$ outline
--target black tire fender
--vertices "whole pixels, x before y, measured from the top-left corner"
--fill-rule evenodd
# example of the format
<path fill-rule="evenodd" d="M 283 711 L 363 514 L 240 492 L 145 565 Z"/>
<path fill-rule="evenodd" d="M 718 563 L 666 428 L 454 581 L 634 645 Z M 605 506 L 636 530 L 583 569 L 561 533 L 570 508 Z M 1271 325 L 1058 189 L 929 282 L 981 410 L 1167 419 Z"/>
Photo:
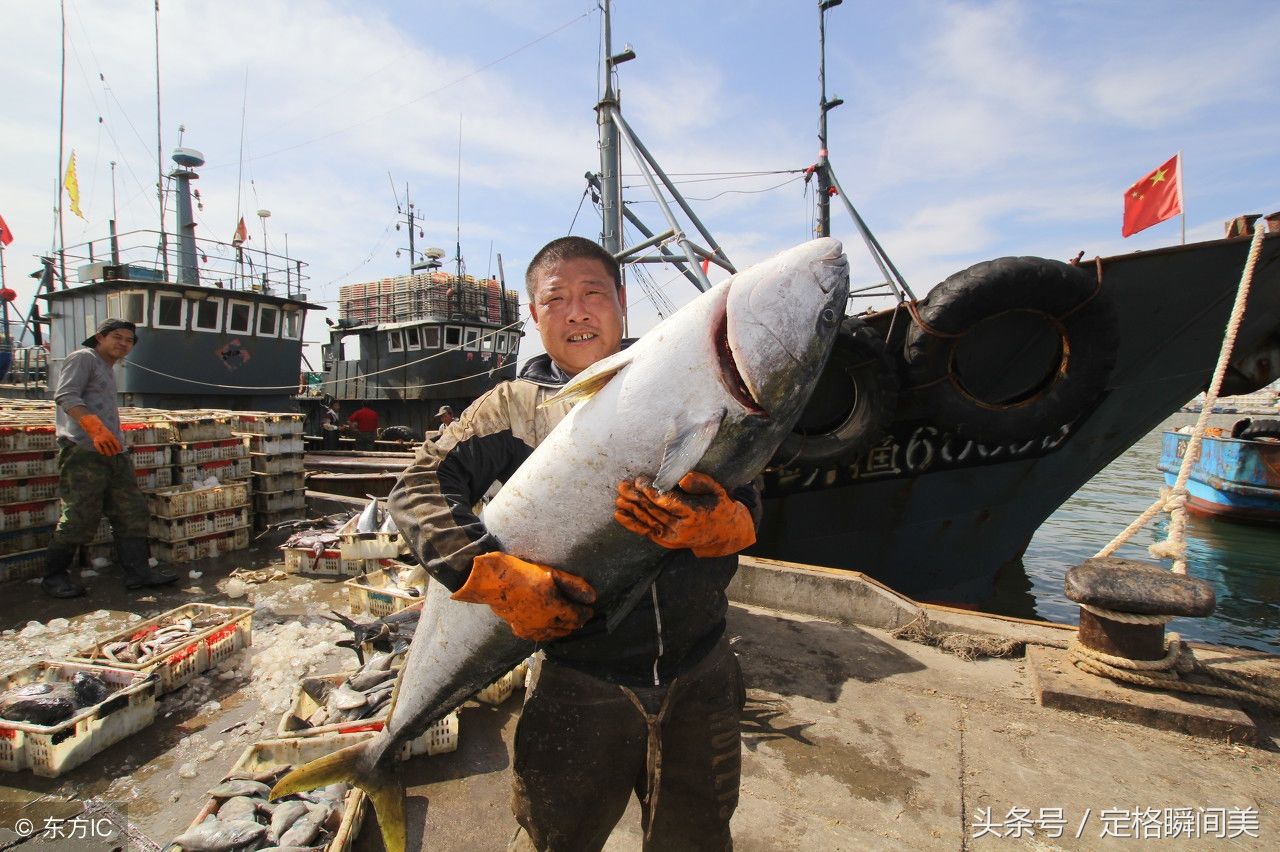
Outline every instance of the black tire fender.
<path fill-rule="evenodd" d="M 1091 407 L 1103 393 L 1116 360 L 1120 337 L 1115 308 L 1093 269 L 1035 257 L 1008 257 L 980 263 L 947 278 L 918 303 L 904 343 L 910 389 L 923 396 L 934 420 L 940 427 L 953 429 L 976 440 L 998 443 L 1032 440 L 1070 423 Z M 1018 311 L 1036 316 L 1057 339 L 1057 351 L 1043 375 L 1016 396 L 995 400 L 980 398 L 963 383 L 956 352 L 970 334 L 999 334 L 981 324 Z"/>
<path fill-rule="evenodd" d="M 1237 437 L 1242 439 L 1269 438 L 1280 439 L 1280 420 L 1274 419 L 1258 419 L 1250 421 L 1248 426 L 1241 430 Z"/>
<path fill-rule="evenodd" d="M 878 331 L 857 317 L 844 317 L 829 359 L 797 424 L 780 445 L 772 462 L 780 466 L 821 467 L 839 464 L 867 451 L 883 437 L 896 411 L 900 384 L 895 361 L 887 351 L 884 338 Z"/>

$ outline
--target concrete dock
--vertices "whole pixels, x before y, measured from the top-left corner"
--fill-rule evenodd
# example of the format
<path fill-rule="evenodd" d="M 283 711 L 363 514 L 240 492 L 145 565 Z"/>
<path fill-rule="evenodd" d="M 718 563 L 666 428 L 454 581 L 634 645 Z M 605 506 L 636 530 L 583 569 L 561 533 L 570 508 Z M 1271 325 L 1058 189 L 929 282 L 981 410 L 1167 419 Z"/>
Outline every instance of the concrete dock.
<path fill-rule="evenodd" d="M 733 821 L 736 848 L 743 850 L 816 849 L 1048 849 L 1143 848 L 1154 841 L 1169 849 L 1274 849 L 1280 839 L 1280 721 L 1275 714 L 1248 710 L 1257 744 L 1245 745 L 1228 736 L 1197 736 L 1038 705 L 1032 670 L 1024 657 L 966 661 L 926 645 L 895 639 L 889 632 L 923 613 L 946 629 L 1044 643 L 1050 653 L 1073 633 L 1067 628 L 917 606 L 857 575 L 746 559 L 734 586 L 729 628 L 748 683 L 741 801 Z M 251 657 L 203 681 L 195 702 L 173 692 L 154 725 L 58 779 L 37 778 L 26 772 L 0 774 L 0 848 L 36 848 L 13 833 L 16 819 L 77 810 L 94 796 L 125 815 L 136 832 L 129 848 L 160 847 L 187 826 L 244 747 L 274 731 L 279 714 L 268 717 L 250 681 L 255 675 Z M 499 707 L 469 703 L 462 710 L 458 751 L 405 762 L 403 777 L 409 789 L 410 850 L 502 850 L 511 834 L 509 748 L 521 704 L 515 695 Z M 45 601 L 34 585 L 7 586 L 0 630 L 105 607 L 108 626 L 128 611 L 146 617 L 189 601 L 240 604 L 219 592 L 233 567 L 269 567 L 271 557 L 245 555 L 206 564 L 200 582 L 135 601 L 107 575 L 90 601 Z M 290 576 L 251 587 L 255 635 L 319 625 L 328 605 L 346 609 L 340 581 Z M 638 811 L 634 801 L 606 847 L 619 851 L 641 849 Z M 313 673 L 349 668 L 354 659 L 346 651 L 316 660 Z M 381 849 L 375 822 L 368 817 L 353 849 Z M 61 842 L 38 848 L 108 849 L 120 843 Z M 1273 682 L 1280 682 L 1280 658 L 1267 658 Z M 244 655 L 267 652 L 259 640 Z"/>

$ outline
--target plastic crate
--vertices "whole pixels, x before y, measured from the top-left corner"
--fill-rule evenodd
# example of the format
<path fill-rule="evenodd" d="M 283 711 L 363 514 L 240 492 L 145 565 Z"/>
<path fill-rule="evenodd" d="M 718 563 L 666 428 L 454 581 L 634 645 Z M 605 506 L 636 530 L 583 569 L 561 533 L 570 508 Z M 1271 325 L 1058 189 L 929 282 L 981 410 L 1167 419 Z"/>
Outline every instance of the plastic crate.
<path fill-rule="evenodd" d="M 16 425 L 0 427 L 0 452 L 39 451 L 56 449 L 56 426 L 49 424 L 33 424 L 29 425 Z"/>
<path fill-rule="evenodd" d="M 0 480 L 0 504 L 22 503 L 57 498 L 59 478 L 55 476 L 46 477 Z"/>
<path fill-rule="evenodd" d="M 168 422 L 173 435 L 172 440 L 177 443 L 187 443 L 222 440 L 232 437 L 231 422 L 231 415 L 212 415 L 203 417 L 181 418 L 170 418 Z"/>
<path fill-rule="evenodd" d="M 147 495 L 149 510 L 152 515 L 161 518 L 175 518 L 188 515 L 244 506 L 249 503 L 249 489 L 247 481 L 225 483 L 211 488 L 193 488 L 189 483 L 159 490 Z"/>
<path fill-rule="evenodd" d="M 170 464 L 168 443 L 158 445 L 135 445 L 130 452 L 135 469 L 143 469 L 164 467 Z"/>
<path fill-rule="evenodd" d="M 71 662 L 42 661 L 19 671 L 0 677 L 0 692 L 34 682 L 65 682 L 81 671 L 87 671 L 119 688 L 102 702 L 82 709 L 72 717 L 56 725 L 46 726 L 0 719 L 0 768 L 12 771 L 27 769 L 40 776 L 55 777 L 83 763 L 102 750 L 152 723 L 156 715 L 156 682 L 149 674 L 115 667 L 93 666 Z"/>
<path fill-rule="evenodd" d="M 284 562 L 286 572 L 319 576 L 357 576 L 363 573 L 368 564 L 366 559 L 344 559 L 338 549 L 325 550 L 317 559 L 313 550 L 306 548 L 293 548 L 281 547 L 285 555 Z"/>
<path fill-rule="evenodd" d="M 252 496 L 255 511 L 271 513 L 287 510 L 305 509 L 306 502 L 305 493 L 295 490 L 294 491 L 260 492 L 255 492 Z"/>
<path fill-rule="evenodd" d="M 242 441 L 234 437 L 229 439 L 175 444 L 172 448 L 172 460 L 175 465 L 183 465 L 200 464 L 215 461 L 244 458 L 247 454 Z"/>
<path fill-rule="evenodd" d="M 527 669 L 526 664 L 522 662 L 512 670 L 503 675 L 488 686 L 474 694 L 474 698 L 480 702 L 492 705 L 498 705 L 504 702 L 510 697 L 517 685 L 522 685 Z"/>
<path fill-rule="evenodd" d="M 57 451 L 36 451 L 34 452 L 17 452 L 0 455 L 0 479 L 7 479 L 29 477 L 44 477 L 57 475 Z"/>
<path fill-rule="evenodd" d="M 192 515 L 174 519 L 162 518 L 151 518 L 150 529 L 152 537 L 166 543 L 180 543 L 192 538 L 210 535 L 249 526 L 249 510 L 245 507 L 241 507 L 202 514 Z"/>
<path fill-rule="evenodd" d="M 343 748 L 359 743 L 375 735 L 367 732 L 349 734 L 332 734 L 324 736 L 264 740 L 248 747 L 226 775 L 240 772 L 265 772 L 289 766 L 299 766 Z M 340 822 L 323 850 L 327 852 L 349 852 L 359 833 L 365 814 L 367 799 L 363 791 L 353 785 L 346 795 L 342 809 Z M 217 797 L 210 797 L 189 826 L 194 827 L 216 812 L 222 803 Z M 166 852 L 183 852 L 184 847 L 174 842 L 165 847 Z"/>
<path fill-rule="evenodd" d="M 172 433 L 167 424 L 159 424 L 152 422 L 122 422 L 121 428 L 126 446 L 163 444 L 170 440 Z"/>
<path fill-rule="evenodd" d="M 205 671 L 237 651 L 252 644 L 252 608 L 193 603 L 182 606 L 137 624 L 102 641 L 78 651 L 69 657 L 71 662 L 138 672 L 154 672 L 157 678 L 159 694 L 167 693 L 187 683 L 199 673 Z M 161 621 L 212 615 L 219 616 L 219 622 L 191 636 L 182 645 L 152 659 L 137 663 L 115 663 L 104 659 L 101 652 L 102 647 L 118 641 L 133 641 L 154 632 Z"/>
<path fill-rule="evenodd" d="M 372 532 L 360 533 L 355 531 L 361 515 L 356 515 L 349 519 L 338 531 L 341 552 L 345 558 L 380 559 L 389 559 L 394 558 L 407 551 L 407 545 L 399 532 Z"/>
<path fill-rule="evenodd" d="M 146 491 L 170 487 L 173 479 L 173 469 L 167 466 L 135 471 L 138 484 L 140 489 Z"/>
<path fill-rule="evenodd" d="M 254 471 L 252 477 L 254 492 L 304 491 L 305 487 L 305 472 L 300 471 L 275 474 L 267 474 Z"/>
<path fill-rule="evenodd" d="M 216 460 L 196 464 L 176 466 L 175 471 L 177 478 L 177 484 L 188 484 L 198 481 L 202 481 L 211 476 L 216 477 L 220 483 L 224 484 L 233 480 L 247 479 L 251 472 L 249 459 L 242 458 L 233 460 Z"/>
<path fill-rule="evenodd" d="M 59 499 L 0 506 L 0 531 L 13 531 L 54 524 L 59 520 L 61 511 Z"/>
<path fill-rule="evenodd" d="M 273 455 L 254 453 L 250 455 L 252 472 L 268 474 L 297 473 L 304 470 L 304 456 L 302 452 Z"/>
<path fill-rule="evenodd" d="M 244 435 L 243 439 L 251 453 L 275 455 L 286 453 L 300 453 L 305 451 L 303 435 L 300 433 L 295 435 Z"/>
<path fill-rule="evenodd" d="M 289 521 L 295 521 L 308 517 L 305 508 L 297 508 L 295 509 L 285 509 L 271 512 L 255 511 L 253 517 L 255 528 L 260 530 L 265 529 L 273 524 Z"/>
<path fill-rule="evenodd" d="M 51 539 L 54 528 L 52 525 L 5 532 L 0 532 L 0 556 L 7 556 L 38 548 L 45 548 Z"/>
<path fill-rule="evenodd" d="M 242 528 L 221 532 L 217 532 L 179 542 L 168 542 L 158 541 L 153 544 L 153 551 L 157 559 L 173 563 L 182 563 L 247 549 L 250 544 L 250 532 L 247 526 Z"/>
<path fill-rule="evenodd" d="M 234 431 L 264 435 L 302 435 L 304 431 L 304 416 L 300 414 L 285 414 L 241 413 L 233 425 Z"/>
<path fill-rule="evenodd" d="M 408 607 L 423 600 L 426 594 L 427 576 L 423 570 L 419 595 L 413 595 L 401 590 L 390 583 L 388 575 L 388 568 L 393 570 L 402 565 L 391 560 L 380 560 L 383 567 L 345 581 L 343 585 L 347 588 L 350 607 L 353 613 L 367 613 L 379 618 Z"/>
<path fill-rule="evenodd" d="M 6 556 L 0 558 L 0 582 L 7 582 L 33 578 L 43 575 L 47 552 L 44 547 Z"/>

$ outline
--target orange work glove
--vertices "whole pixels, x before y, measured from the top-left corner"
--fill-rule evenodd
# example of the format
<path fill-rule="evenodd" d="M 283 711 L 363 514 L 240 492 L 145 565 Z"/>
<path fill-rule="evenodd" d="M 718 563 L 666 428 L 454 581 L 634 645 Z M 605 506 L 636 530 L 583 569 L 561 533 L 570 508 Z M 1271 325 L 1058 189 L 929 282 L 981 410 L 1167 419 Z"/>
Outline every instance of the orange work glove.
<path fill-rule="evenodd" d="M 491 552 L 475 557 L 467 581 L 451 598 L 459 601 L 488 604 L 497 615 L 507 621 L 516 637 L 538 642 L 546 641 L 564 636 L 582 626 L 592 615 L 591 605 L 597 600 L 595 590 L 582 578 L 555 568 L 529 562 L 503 552 Z"/>
<path fill-rule="evenodd" d="M 700 558 L 731 555 L 748 547 L 756 541 L 754 521 L 747 507 L 733 499 L 718 482 L 703 473 L 690 472 L 680 480 L 676 489 L 663 494 L 653 488 L 648 477 L 638 477 L 634 482 L 625 480 L 619 483 L 614 518 L 625 528 L 670 549 L 689 548 Z"/>
<path fill-rule="evenodd" d="M 92 440 L 95 448 L 101 454 L 109 457 L 123 452 L 123 446 L 119 440 L 103 423 L 96 415 L 88 414 L 79 418 L 78 422 Z"/>

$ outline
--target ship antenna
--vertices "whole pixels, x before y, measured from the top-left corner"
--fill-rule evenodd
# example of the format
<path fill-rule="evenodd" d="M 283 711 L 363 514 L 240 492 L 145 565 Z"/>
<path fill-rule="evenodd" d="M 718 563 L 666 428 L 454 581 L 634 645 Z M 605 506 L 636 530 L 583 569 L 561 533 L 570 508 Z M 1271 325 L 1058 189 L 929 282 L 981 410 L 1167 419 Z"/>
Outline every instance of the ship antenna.
<path fill-rule="evenodd" d="M 463 304 L 462 300 L 463 280 L 463 264 L 460 247 L 461 185 L 462 150 L 462 113 L 459 117 L 457 159 L 455 234 L 455 255 L 457 282 L 455 288 L 458 298 L 458 314 L 462 314 Z"/>
<path fill-rule="evenodd" d="M 161 96 L 160 65 L 159 1 L 159 0 L 155 0 L 153 17 L 154 25 L 156 92 L 157 165 L 158 175 L 157 187 L 160 215 L 160 229 L 162 244 L 167 244 L 165 233 L 164 165 L 162 153 Z M 168 253 L 166 248 L 162 253 L 162 264 L 166 281 L 168 279 Z"/>
<path fill-rule="evenodd" d="M 60 85 L 58 171 L 55 182 L 57 205 L 58 245 L 61 279 L 65 288 L 66 285 L 65 250 L 65 236 L 63 218 L 63 188 L 64 174 L 63 170 L 65 106 L 65 64 L 66 46 L 65 0 L 60 1 L 61 20 L 61 58 Z"/>

